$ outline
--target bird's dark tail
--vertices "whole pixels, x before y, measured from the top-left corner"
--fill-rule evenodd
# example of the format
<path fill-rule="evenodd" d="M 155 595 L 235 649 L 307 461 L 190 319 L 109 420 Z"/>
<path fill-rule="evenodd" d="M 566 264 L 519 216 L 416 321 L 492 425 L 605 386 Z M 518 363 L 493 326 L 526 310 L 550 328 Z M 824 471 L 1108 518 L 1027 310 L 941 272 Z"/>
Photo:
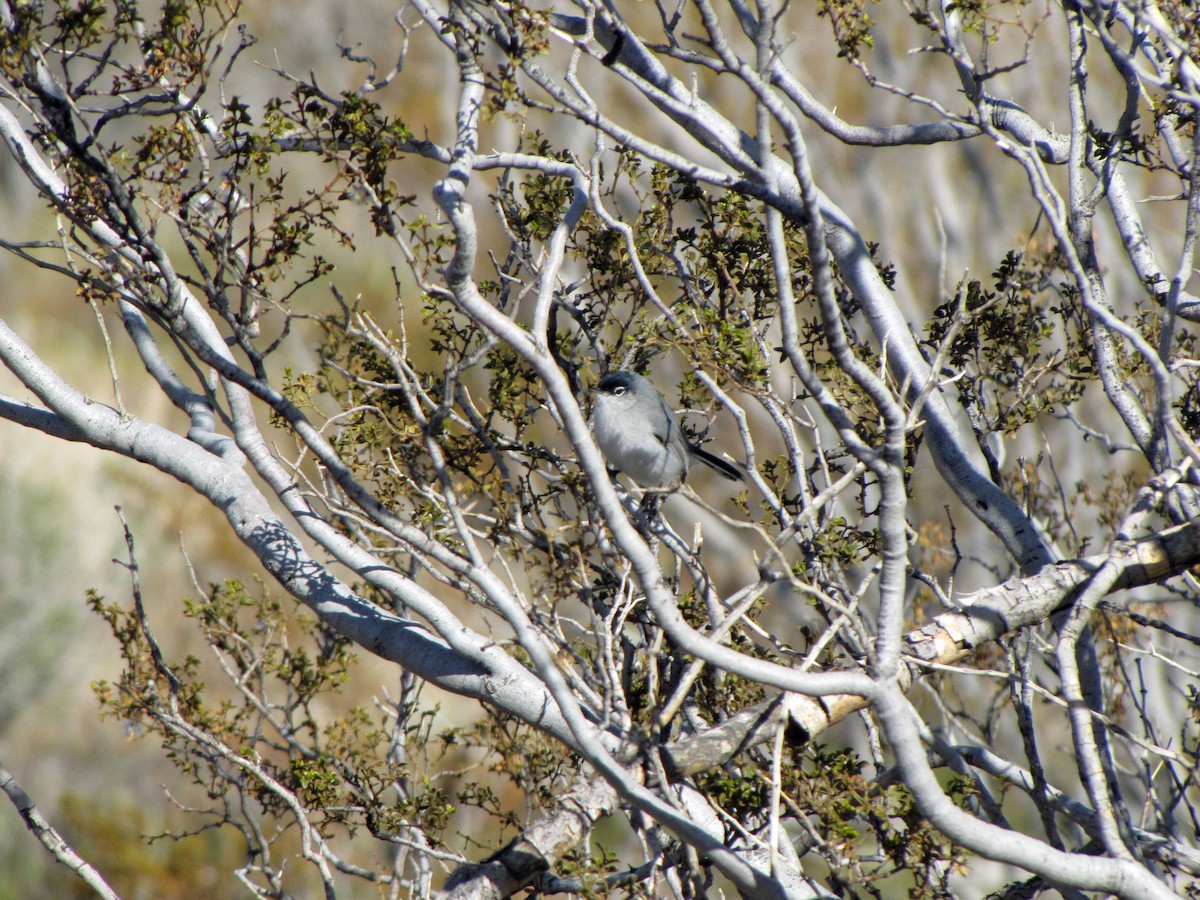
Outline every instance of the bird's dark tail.
<path fill-rule="evenodd" d="M 728 479 L 738 481 L 744 481 L 744 477 L 741 471 L 731 463 L 710 453 L 699 446 L 691 446 L 691 451 L 694 457 Z"/>

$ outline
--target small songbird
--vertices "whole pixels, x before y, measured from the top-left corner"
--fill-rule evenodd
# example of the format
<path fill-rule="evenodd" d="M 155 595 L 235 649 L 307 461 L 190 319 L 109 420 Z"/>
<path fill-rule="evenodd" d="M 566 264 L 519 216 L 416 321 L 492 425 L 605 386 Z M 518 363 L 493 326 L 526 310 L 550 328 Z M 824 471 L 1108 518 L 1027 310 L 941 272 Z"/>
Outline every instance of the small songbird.
<path fill-rule="evenodd" d="M 627 475 L 644 489 L 668 491 L 677 489 L 686 478 L 691 460 L 697 459 L 730 480 L 743 480 L 743 475 L 734 465 L 689 442 L 684 435 L 674 414 L 659 391 L 644 377 L 629 371 L 617 371 L 604 376 L 595 389 L 592 427 L 597 443 L 611 467 Z"/>

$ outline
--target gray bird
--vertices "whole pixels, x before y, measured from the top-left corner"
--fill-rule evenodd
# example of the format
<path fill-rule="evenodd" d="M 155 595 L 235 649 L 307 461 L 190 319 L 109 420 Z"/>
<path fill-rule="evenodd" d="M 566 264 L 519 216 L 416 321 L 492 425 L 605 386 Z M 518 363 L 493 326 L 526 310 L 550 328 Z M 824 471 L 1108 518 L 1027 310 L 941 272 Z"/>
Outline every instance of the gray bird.
<path fill-rule="evenodd" d="M 744 480 L 741 472 L 730 463 L 687 441 L 674 414 L 659 391 L 644 377 L 629 371 L 617 371 L 604 376 L 595 388 L 592 427 L 597 443 L 611 467 L 627 475 L 643 488 L 655 490 L 676 490 L 686 478 L 691 460 L 699 460 L 730 480 Z"/>

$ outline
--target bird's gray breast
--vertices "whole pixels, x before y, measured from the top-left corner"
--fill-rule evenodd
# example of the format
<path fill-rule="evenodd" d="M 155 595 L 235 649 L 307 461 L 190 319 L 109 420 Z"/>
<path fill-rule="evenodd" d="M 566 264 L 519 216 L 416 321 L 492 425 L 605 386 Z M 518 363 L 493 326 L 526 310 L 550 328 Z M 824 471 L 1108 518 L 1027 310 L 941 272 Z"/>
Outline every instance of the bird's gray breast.
<path fill-rule="evenodd" d="M 648 417 L 634 415 L 630 404 L 615 403 L 610 401 L 597 404 L 593 414 L 593 427 L 599 446 L 611 466 L 627 475 L 643 487 L 673 487 L 681 483 L 686 473 L 686 459 L 670 433 L 670 421 L 654 422 Z"/>

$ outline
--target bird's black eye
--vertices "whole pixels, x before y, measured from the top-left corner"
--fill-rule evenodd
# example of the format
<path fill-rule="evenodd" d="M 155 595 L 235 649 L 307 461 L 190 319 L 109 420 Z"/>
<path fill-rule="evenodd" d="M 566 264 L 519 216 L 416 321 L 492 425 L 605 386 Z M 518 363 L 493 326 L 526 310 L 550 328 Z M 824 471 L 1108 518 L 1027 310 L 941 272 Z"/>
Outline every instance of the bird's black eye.
<path fill-rule="evenodd" d="M 614 396 L 618 396 L 622 395 L 626 392 L 626 388 L 619 385 L 613 388 L 612 392 Z"/>

